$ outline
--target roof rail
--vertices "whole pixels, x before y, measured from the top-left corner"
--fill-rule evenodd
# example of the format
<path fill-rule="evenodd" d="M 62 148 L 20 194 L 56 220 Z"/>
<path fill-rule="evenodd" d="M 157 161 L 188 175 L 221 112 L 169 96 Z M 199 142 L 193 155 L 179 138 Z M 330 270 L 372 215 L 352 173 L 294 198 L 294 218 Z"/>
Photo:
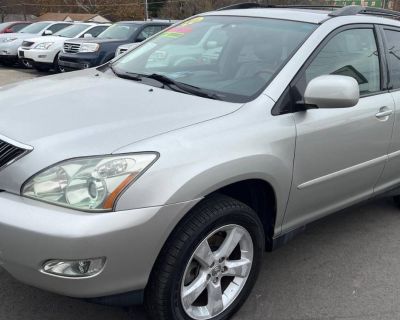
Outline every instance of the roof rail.
<path fill-rule="evenodd" d="M 252 2 L 245 2 L 247 3 L 243 3 L 235 4 L 225 7 L 217 9 L 217 11 L 229 10 L 240 9 L 245 9 L 260 8 L 267 7 L 266 5 L 262 5 L 258 3 Z"/>
<path fill-rule="evenodd" d="M 329 14 L 329 16 L 334 17 L 344 16 L 348 16 L 360 14 L 372 15 L 388 17 L 389 18 L 400 19 L 400 12 L 394 11 L 392 10 L 373 7 L 365 7 L 357 5 L 350 5 L 334 11 L 333 12 Z"/>
<path fill-rule="evenodd" d="M 232 5 L 218 9 L 217 11 L 229 10 L 242 9 L 264 8 L 289 8 L 308 9 L 331 9 L 331 10 L 335 9 L 342 8 L 342 6 L 330 5 L 269 5 L 271 4 L 266 5 L 253 2 L 248 2 L 244 3 L 241 3 Z"/>
<path fill-rule="evenodd" d="M 366 7 L 358 5 L 341 6 L 329 5 L 264 5 L 259 3 L 253 2 L 246 2 L 232 5 L 218 9 L 217 11 L 229 10 L 242 9 L 265 8 L 287 8 L 310 9 L 319 9 L 326 10 L 328 9 L 333 10 L 329 15 L 330 17 L 349 16 L 360 14 L 380 16 L 396 19 L 400 19 L 400 12 L 395 11 L 391 10 L 374 7 Z"/>

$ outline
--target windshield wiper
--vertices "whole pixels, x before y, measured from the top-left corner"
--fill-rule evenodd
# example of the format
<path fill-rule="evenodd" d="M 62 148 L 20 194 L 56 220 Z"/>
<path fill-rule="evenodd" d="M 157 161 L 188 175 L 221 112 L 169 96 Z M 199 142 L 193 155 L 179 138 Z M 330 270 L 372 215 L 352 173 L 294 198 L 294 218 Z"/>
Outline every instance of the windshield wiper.
<path fill-rule="evenodd" d="M 133 73 L 131 72 L 120 73 L 116 71 L 114 67 L 110 63 L 109 67 L 116 76 L 126 79 L 141 82 L 145 79 L 151 79 L 156 81 L 160 83 L 164 86 L 166 86 L 172 90 L 183 93 L 202 97 L 210 99 L 219 100 L 223 100 L 223 97 L 215 93 L 209 92 L 208 90 L 176 81 L 166 76 L 159 74 L 154 73 L 149 75 Z"/>
<path fill-rule="evenodd" d="M 163 75 L 154 73 L 150 75 L 136 75 L 141 77 L 155 80 L 169 87 L 170 89 L 184 93 L 198 96 L 211 99 L 218 100 L 222 100 L 222 98 L 217 94 L 209 92 L 208 90 L 180 82 L 176 81 L 175 80 Z"/>
<path fill-rule="evenodd" d="M 142 77 L 139 75 L 131 73 L 124 73 L 122 74 L 116 71 L 112 64 L 110 64 L 109 67 L 116 76 L 121 78 L 131 80 L 138 81 L 142 81 Z"/>

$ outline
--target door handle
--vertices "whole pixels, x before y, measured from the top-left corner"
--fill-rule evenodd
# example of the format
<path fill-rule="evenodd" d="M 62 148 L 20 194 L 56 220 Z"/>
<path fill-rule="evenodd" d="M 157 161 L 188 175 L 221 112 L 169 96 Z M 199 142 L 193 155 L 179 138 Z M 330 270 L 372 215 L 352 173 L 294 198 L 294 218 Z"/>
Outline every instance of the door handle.
<path fill-rule="evenodd" d="M 376 118 L 380 119 L 389 117 L 391 114 L 392 116 L 393 110 L 386 107 L 381 107 L 383 108 L 380 108 L 379 112 L 375 114 Z"/>

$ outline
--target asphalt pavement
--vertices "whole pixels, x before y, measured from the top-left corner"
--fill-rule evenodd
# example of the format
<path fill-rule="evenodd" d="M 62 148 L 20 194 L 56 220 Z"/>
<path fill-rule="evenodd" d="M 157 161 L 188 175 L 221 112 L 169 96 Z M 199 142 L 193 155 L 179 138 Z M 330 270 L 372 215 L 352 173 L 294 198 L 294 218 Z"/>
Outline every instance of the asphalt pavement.
<path fill-rule="evenodd" d="M 332 215 L 316 223 L 285 246 L 272 253 L 267 253 L 264 258 L 262 271 L 256 286 L 247 302 L 232 320 L 383 320 L 400 320 L 400 211 L 391 200 L 383 198 L 370 201 Z M 147 320 L 144 310 L 140 307 L 125 309 L 101 306 L 56 295 L 19 283 L 0 268 L 0 320 Z M 9 83 L 31 78 L 38 75 L 35 71 L 0 68 L 0 86 Z"/>

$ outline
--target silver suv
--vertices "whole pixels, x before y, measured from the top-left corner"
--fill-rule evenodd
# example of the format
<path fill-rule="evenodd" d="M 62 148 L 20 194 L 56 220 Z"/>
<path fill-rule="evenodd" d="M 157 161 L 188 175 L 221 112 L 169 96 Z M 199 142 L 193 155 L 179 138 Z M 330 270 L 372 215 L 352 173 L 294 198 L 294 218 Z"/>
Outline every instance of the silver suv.
<path fill-rule="evenodd" d="M 290 239 L 309 223 L 340 209 L 382 193 L 399 194 L 400 172 L 400 22 L 383 17 L 400 17 L 391 11 L 352 6 L 332 11 L 270 7 L 264 8 L 255 4 L 243 4 L 191 18 L 151 38 L 130 52 L 99 68 L 48 77 L 2 88 L 0 92 L 0 209 L 0 265 L 20 281 L 60 294 L 114 304 L 145 303 L 152 318 L 157 320 L 228 319 L 246 299 L 255 283 L 265 249 L 272 250 Z"/>

